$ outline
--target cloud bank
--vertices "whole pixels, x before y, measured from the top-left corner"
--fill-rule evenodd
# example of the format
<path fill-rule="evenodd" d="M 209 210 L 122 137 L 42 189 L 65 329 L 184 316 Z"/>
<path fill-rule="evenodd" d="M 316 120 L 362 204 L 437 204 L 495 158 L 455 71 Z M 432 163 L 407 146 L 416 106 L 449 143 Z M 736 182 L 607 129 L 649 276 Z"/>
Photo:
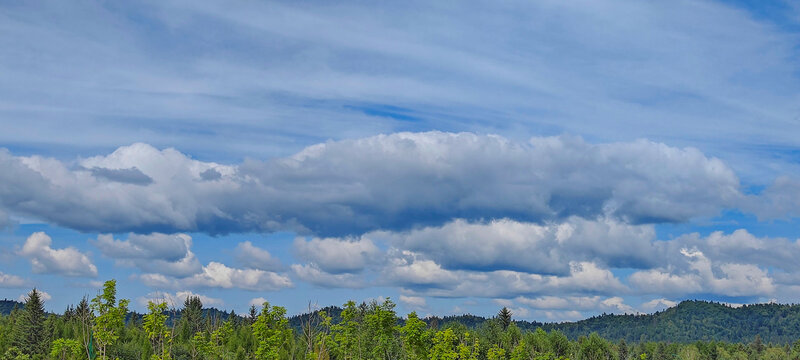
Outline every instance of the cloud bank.
<path fill-rule="evenodd" d="M 195 160 L 173 149 L 159 150 L 143 143 L 122 147 L 108 155 L 77 160 L 77 165 L 38 156 L 23 157 L 0 151 L 0 205 L 4 211 L 83 231 L 103 232 L 168 233 L 195 231 L 210 233 L 295 231 L 300 233 L 325 236 L 356 235 L 375 230 L 406 230 L 422 226 L 440 225 L 457 218 L 470 221 L 503 218 L 536 223 L 576 216 L 589 219 L 602 216 L 634 223 L 680 222 L 703 216 L 712 216 L 738 203 L 742 198 L 737 177 L 721 160 L 707 157 L 694 148 L 676 148 L 643 140 L 626 143 L 592 144 L 572 136 L 533 138 L 522 144 L 499 136 L 459 133 L 428 132 L 424 133 L 401 133 L 317 144 L 289 157 L 266 160 L 248 160 L 233 166 Z M 152 180 L 149 184 L 99 175 L 84 168 L 114 170 L 135 169 Z M 209 170 L 220 176 L 208 176 Z"/>

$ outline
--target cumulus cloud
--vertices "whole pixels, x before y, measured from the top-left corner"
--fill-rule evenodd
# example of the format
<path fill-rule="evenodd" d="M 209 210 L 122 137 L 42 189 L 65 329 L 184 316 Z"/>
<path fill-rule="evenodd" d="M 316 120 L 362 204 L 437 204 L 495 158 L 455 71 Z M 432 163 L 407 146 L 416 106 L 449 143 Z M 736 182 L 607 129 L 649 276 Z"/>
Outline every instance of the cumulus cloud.
<path fill-rule="evenodd" d="M 50 158 L 13 156 L 7 151 L 0 152 L 1 206 L 10 213 L 34 217 L 79 230 L 106 232 L 132 231 L 137 233 L 199 231 L 212 233 L 291 230 L 320 235 L 360 234 L 374 230 L 402 230 L 422 226 L 437 226 L 459 217 L 469 221 L 501 218 L 534 222 L 577 216 L 592 219 L 602 215 L 636 223 L 689 220 L 694 217 L 713 215 L 741 198 L 737 176 L 723 162 L 691 148 L 682 149 L 642 140 L 628 143 L 591 144 L 574 137 L 533 138 L 527 143 L 517 143 L 502 137 L 460 133 L 429 132 L 425 133 L 401 133 L 317 144 L 288 157 L 226 165 L 194 160 L 174 149 L 159 150 L 143 143 L 119 148 L 111 154 L 78 160 L 81 168 L 135 169 L 153 180 L 147 185 L 107 180 Z M 209 175 L 209 169 L 221 175 Z"/>
<path fill-rule="evenodd" d="M 400 295 L 399 297 L 399 301 L 406 306 L 410 308 L 417 309 L 423 309 L 427 307 L 427 302 L 424 297 Z"/>
<path fill-rule="evenodd" d="M 361 288 L 368 285 L 367 281 L 361 276 L 350 273 L 329 273 L 322 270 L 314 264 L 292 264 L 291 269 L 295 276 L 304 281 L 321 287 L 332 288 Z"/>
<path fill-rule="evenodd" d="M 678 304 L 676 301 L 672 301 L 664 298 L 656 298 L 658 299 L 653 299 L 643 303 L 639 306 L 645 311 L 650 312 L 658 310 L 662 310 L 668 308 L 676 306 Z"/>
<path fill-rule="evenodd" d="M 504 270 L 487 272 L 467 271 L 451 271 L 442 269 L 438 264 L 429 260 L 409 260 L 414 258 L 408 256 L 395 261 L 384 270 L 383 281 L 396 286 L 401 286 L 410 293 L 419 295 L 443 297 L 460 297 L 475 296 L 497 298 L 509 298 L 517 296 L 553 294 L 565 295 L 574 294 L 615 294 L 628 292 L 627 287 L 620 282 L 610 270 L 601 268 L 595 264 L 587 262 L 574 262 L 570 264 L 570 274 L 565 276 L 543 275 Z"/>
<path fill-rule="evenodd" d="M 146 273 L 132 276 L 148 286 L 163 289 L 207 288 L 240 289 L 254 291 L 272 291 L 294 286 L 291 279 L 285 274 L 255 269 L 242 269 L 229 267 L 221 263 L 213 261 L 202 267 L 199 272 L 185 277 L 178 277 L 157 273 Z"/>
<path fill-rule="evenodd" d="M 380 250 L 373 243 L 369 238 L 362 238 L 356 239 L 314 238 L 307 240 L 300 238 L 296 238 L 294 244 L 294 249 L 297 255 L 302 259 L 314 264 L 324 271 L 336 274 L 357 272 L 363 270 L 368 264 L 372 263 L 379 262 L 382 254 Z"/>
<path fill-rule="evenodd" d="M 594 261 L 610 267 L 647 267 L 657 263 L 657 254 L 652 242 L 655 238 L 654 227 L 645 225 L 630 225 L 611 219 L 604 218 L 589 220 L 577 217 L 571 217 L 563 221 L 541 224 L 520 222 L 506 219 L 470 223 L 461 218 L 438 227 L 428 227 L 400 233 L 378 232 L 365 235 L 365 238 L 373 237 L 382 238 L 400 248 L 422 253 L 448 269 L 465 270 L 510 270 L 544 274 L 569 274 L 569 261 Z"/>
<path fill-rule="evenodd" d="M 160 303 L 165 302 L 168 306 L 180 309 L 188 297 L 199 297 L 204 307 L 217 306 L 224 305 L 224 301 L 221 299 L 211 297 L 194 293 L 190 291 L 178 291 L 173 293 L 158 291 L 148 293 L 148 294 L 137 299 L 139 304 L 144 307 L 149 302 Z"/>
<path fill-rule="evenodd" d="M 653 269 L 634 273 L 629 278 L 629 282 L 643 293 L 664 294 L 686 294 L 703 292 L 731 296 L 754 296 L 772 294 L 775 289 L 772 278 L 768 276 L 768 271 L 752 264 L 726 263 L 714 264 L 701 250 L 684 248 L 679 251 L 689 261 L 688 269 L 665 269 Z"/>
<path fill-rule="evenodd" d="M 244 266 L 250 268 L 268 271 L 280 271 L 283 267 L 279 259 L 275 258 L 266 250 L 256 247 L 249 241 L 244 241 L 246 242 L 239 243 L 235 249 L 237 261 Z"/>
<path fill-rule="evenodd" d="M 185 277 L 199 272 L 203 268 L 191 250 L 192 242 L 191 236 L 184 234 L 169 234 L 153 233 L 147 235 L 129 234 L 127 240 L 115 240 L 112 235 L 102 234 L 92 243 L 99 249 L 103 255 L 116 259 L 121 264 L 131 264 L 148 273 L 158 273 L 172 276 Z"/>
<path fill-rule="evenodd" d="M 406 250 L 400 251 L 393 249 L 391 258 L 387 265 L 383 270 L 382 278 L 386 281 L 395 284 L 412 287 L 426 287 L 449 288 L 459 281 L 459 274 L 453 271 L 449 271 L 444 269 L 434 261 L 425 259 L 418 254 Z"/>
<path fill-rule="evenodd" d="M 269 302 L 268 301 L 266 298 L 262 297 L 258 297 L 251 299 L 248 303 L 249 306 L 255 306 L 258 308 L 262 307 L 265 302 Z"/>
<path fill-rule="evenodd" d="M 185 234 L 177 234 L 171 235 L 155 233 L 147 235 L 130 234 L 127 240 L 116 240 L 110 235 L 99 235 L 97 239 L 94 243 L 104 255 L 114 258 L 129 259 L 139 259 L 156 258 L 171 261 L 176 261 L 182 259 L 189 250 L 191 243 L 191 237 Z"/>
<path fill-rule="evenodd" d="M 757 237 L 742 228 L 731 233 L 715 232 L 703 237 L 696 233 L 685 234 L 670 240 L 657 240 L 653 224 L 631 225 L 606 216 L 591 220 L 574 216 L 565 219 L 537 224 L 504 219 L 472 222 L 458 219 L 437 227 L 426 227 L 403 231 L 374 231 L 358 237 L 332 238 L 317 241 L 315 248 L 333 262 L 338 258 L 347 259 L 345 253 L 354 253 L 353 268 L 367 270 L 355 273 L 332 272 L 311 261 L 304 265 L 292 265 L 293 273 L 300 280 L 327 287 L 398 286 L 412 295 L 455 297 L 462 296 L 497 297 L 533 296 L 541 301 L 561 301 L 563 306 L 580 307 L 576 299 L 595 299 L 599 295 L 652 295 L 673 296 L 691 294 L 714 294 L 724 296 L 772 296 L 777 292 L 785 293 L 786 287 L 800 285 L 800 277 L 795 276 L 797 265 L 792 259 L 800 256 L 800 242 L 781 238 Z M 382 250 L 370 256 L 383 261 L 366 265 L 358 255 L 364 243 Z M 621 279 L 614 275 L 615 269 L 639 269 Z M 308 246 L 315 242 L 298 239 L 294 246 Z M 637 309 L 626 306 L 617 310 L 632 313 Z M 611 312 L 611 305 L 603 307 L 591 305 L 598 309 Z M 321 243 L 339 251 L 326 252 Z M 550 309 L 569 310 L 564 308 L 541 306 Z M 555 294 L 559 299 L 542 297 Z"/>
<path fill-rule="evenodd" d="M 18 276 L 4 273 L 5 272 L 0 271 L 0 288 L 18 288 L 26 286 L 27 282 L 26 280 Z"/>
<path fill-rule="evenodd" d="M 19 254 L 29 259 L 35 273 L 52 273 L 66 276 L 83 277 L 92 277 L 97 276 L 97 269 L 87 256 L 76 249 L 72 247 L 57 249 L 52 248 L 52 239 L 43 232 L 36 232 L 28 237 Z"/>
<path fill-rule="evenodd" d="M 217 262 L 211 262 L 202 268 L 202 272 L 189 277 L 181 281 L 188 286 L 228 288 L 236 288 L 257 291 L 270 291 L 294 286 L 287 276 L 272 272 L 254 269 L 240 269 L 232 268 Z"/>
<path fill-rule="evenodd" d="M 594 296 L 551 296 L 547 295 L 533 298 L 527 297 L 516 297 L 512 301 L 538 310 L 559 310 L 598 311 L 603 311 L 615 313 L 637 313 L 632 307 L 626 304 L 622 298 L 617 296 L 612 297 Z"/>

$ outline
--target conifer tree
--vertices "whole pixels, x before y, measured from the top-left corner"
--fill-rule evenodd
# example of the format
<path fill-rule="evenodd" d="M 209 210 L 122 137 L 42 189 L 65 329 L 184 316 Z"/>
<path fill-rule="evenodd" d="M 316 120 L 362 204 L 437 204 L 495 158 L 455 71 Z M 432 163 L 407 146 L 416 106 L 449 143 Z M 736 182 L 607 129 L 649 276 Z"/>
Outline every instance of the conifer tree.
<path fill-rule="evenodd" d="M 17 319 L 14 330 L 14 345 L 20 349 L 25 354 L 34 356 L 37 355 L 43 356 L 48 354 L 48 338 L 45 327 L 45 313 L 42 300 L 39 291 L 34 288 L 28 295 L 23 309 Z"/>
<path fill-rule="evenodd" d="M 179 331 L 182 340 L 187 340 L 192 338 L 197 332 L 201 331 L 203 327 L 202 302 L 200 298 L 196 296 L 188 296 L 184 302 L 184 306 L 181 312 Z"/>
<path fill-rule="evenodd" d="M 502 324 L 504 329 L 505 329 L 511 324 L 512 318 L 512 312 L 506 307 L 504 307 L 499 311 L 498 315 L 498 319 L 499 318 Z"/>

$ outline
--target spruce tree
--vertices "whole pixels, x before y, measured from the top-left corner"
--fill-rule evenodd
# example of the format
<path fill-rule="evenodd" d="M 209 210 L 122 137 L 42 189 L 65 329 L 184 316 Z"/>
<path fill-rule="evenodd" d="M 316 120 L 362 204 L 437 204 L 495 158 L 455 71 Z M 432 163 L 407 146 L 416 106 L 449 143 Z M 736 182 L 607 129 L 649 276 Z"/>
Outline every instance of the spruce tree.
<path fill-rule="evenodd" d="M 28 295 L 24 307 L 17 320 L 14 330 L 14 345 L 20 349 L 24 354 L 33 355 L 39 355 L 43 356 L 47 354 L 49 346 L 48 342 L 48 338 L 45 327 L 45 319 L 46 317 L 40 293 L 35 287 Z"/>
<path fill-rule="evenodd" d="M 202 310 L 203 305 L 200 298 L 196 296 L 188 296 L 184 302 L 184 306 L 181 312 L 180 327 L 180 333 L 183 340 L 187 340 L 192 338 L 194 334 L 202 330 L 203 326 L 202 319 L 203 321 Z"/>
<path fill-rule="evenodd" d="M 504 329 L 505 329 L 511 324 L 512 318 L 512 313 L 507 307 L 503 307 L 498 313 L 498 317 L 502 324 Z"/>

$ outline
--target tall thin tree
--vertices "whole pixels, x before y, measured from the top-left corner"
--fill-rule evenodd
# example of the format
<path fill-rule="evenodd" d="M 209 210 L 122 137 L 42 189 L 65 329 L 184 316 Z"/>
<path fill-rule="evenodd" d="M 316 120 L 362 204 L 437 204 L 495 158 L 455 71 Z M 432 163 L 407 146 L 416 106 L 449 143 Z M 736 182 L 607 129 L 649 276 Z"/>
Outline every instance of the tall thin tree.
<path fill-rule="evenodd" d="M 43 302 L 40 292 L 35 288 L 27 295 L 24 308 L 16 322 L 14 337 L 14 344 L 24 353 L 33 356 L 37 355 L 44 356 L 48 353 L 48 337 L 45 326 L 45 314 Z"/>
<path fill-rule="evenodd" d="M 512 313 L 507 307 L 503 307 L 499 312 L 498 314 L 498 318 L 503 326 L 504 329 L 508 328 L 512 321 Z"/>

